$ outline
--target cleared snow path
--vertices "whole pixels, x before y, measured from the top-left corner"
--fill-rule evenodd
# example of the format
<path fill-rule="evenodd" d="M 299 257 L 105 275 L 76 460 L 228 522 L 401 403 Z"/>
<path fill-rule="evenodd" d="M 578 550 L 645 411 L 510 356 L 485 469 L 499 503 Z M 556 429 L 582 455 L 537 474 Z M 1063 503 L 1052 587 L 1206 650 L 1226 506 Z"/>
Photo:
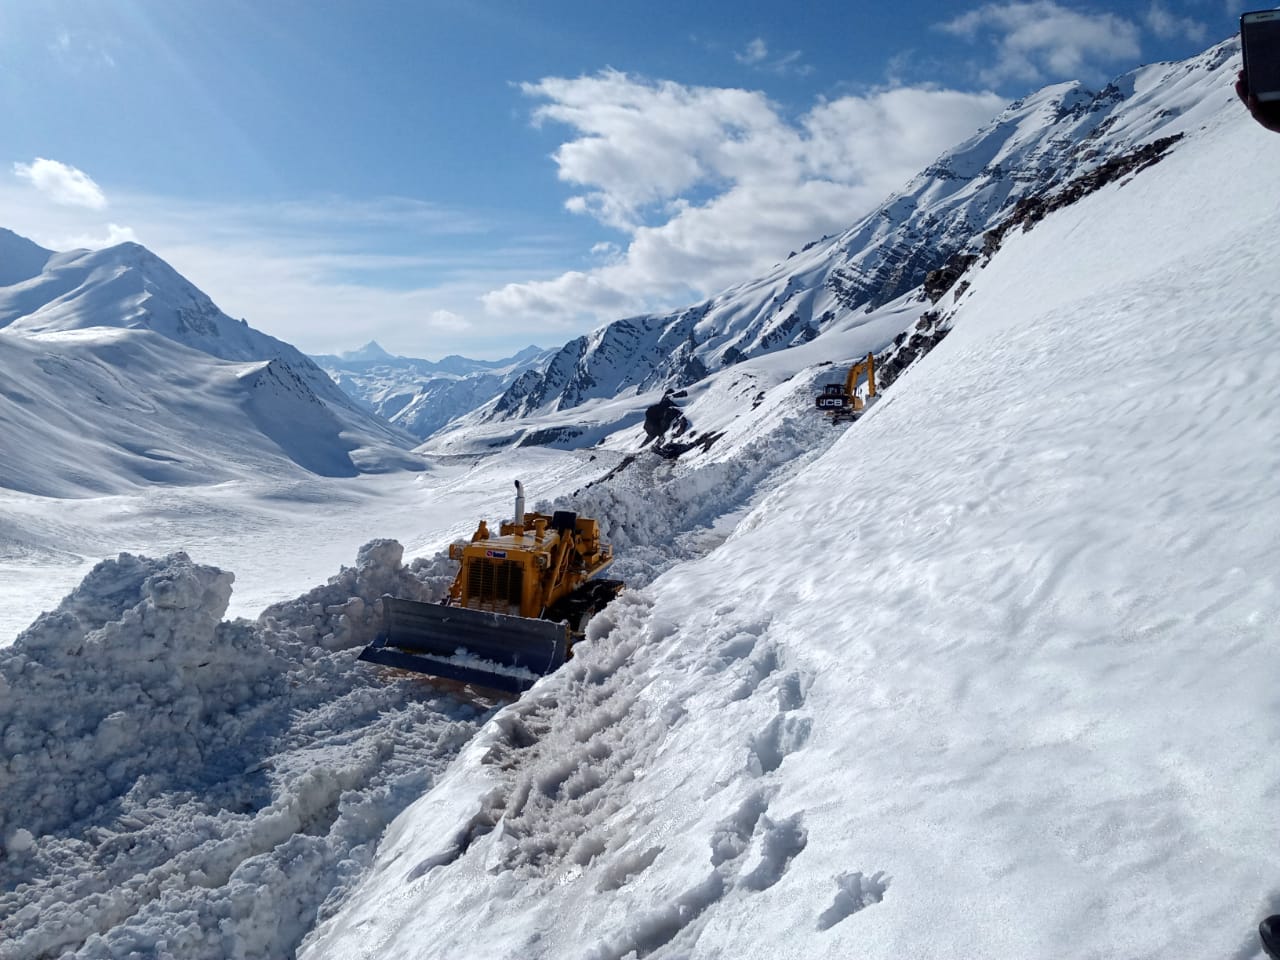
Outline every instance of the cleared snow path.
<path fill-rule="evenodd" d="M 384 540 L 365 545 L 355 565 L 301 598 L 270 607 L 257 621 L 224 622 L 234 576 L 176 553 L 157 560 L 126 555 L 98 564 L 73 593 L 0 652 L 0 905 L 0 960 L 41 957 L 288 958 L 316 923 L 328 918 L 367 870 L 386 824 L 429 789 L 499 705 L 466 689 L 393 676 L 355 661 L 355 649 L 373 637 L 382 593 L 432 601 L 442 596 L 454 569 L 441 554 L 403 566 L 400 544 Z M 771 428 L 730 461 L 691 457 L 673 463 L 645 453 L 601 480 L 601 464 L 559 457 L 554 487 L 566 490 L 564 468 L 576 463 L 584 487 L 556 503 L 602 519 L 620 555 L 615 574 L 638 586 L 721 543 L 750 505 L 842 434 L 808 409 L 809 383 L 793 382 L 776 392 Z M 596 643 L 569 667 L 574 682 L 594 689 L 569 708 L 580 720 L 566 728 L 599 762 L 564 787 L 581 795 L 582 845 L 571 857 L 586 862 L 601 839 L 590 829 L 614 811 L 592 792 L 645 755 L 647 723 L 634 723 L 639 705 L 610 679 L 635 648 Z M 565 839 L 543 816 L 549 790 L 571 772 L 557 736 L 543 740 L 550 703 L 542 693 L 501 713 L 496 729 L 546 755 L 553 769 L 500 790 L 458 829 L 427 839 L 446 863 L 505 808 L 506 857 L 525 873 L 562 856 Z M 510 464 L 478 462 L 462 475 L 447 469 L 449 491 L 492 519 Z M 619 886 L 649 855 L 640 849 L 615 878 Z M 618 608 L 620 617 L 645 601 L 632 590 Z M 592 627 L 597 639 L 612 629 L 614 614 Z M 450 524 L 468 526 L 476 519 L 450 510 Z M 492 761 L 510 766 L 514 758 L 504 746 Z M 430 871 L 431 856 L 414 861 L 423 873 Z"/>

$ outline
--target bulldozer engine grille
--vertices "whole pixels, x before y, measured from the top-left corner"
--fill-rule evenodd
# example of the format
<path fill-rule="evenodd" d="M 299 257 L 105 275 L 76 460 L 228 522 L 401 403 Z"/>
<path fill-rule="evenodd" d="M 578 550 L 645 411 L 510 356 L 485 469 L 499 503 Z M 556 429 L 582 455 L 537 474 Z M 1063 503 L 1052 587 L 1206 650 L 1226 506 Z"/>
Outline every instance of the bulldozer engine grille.
<path fill-rule="evenodd" d="M 496 609 L 511 606 L 520 607 L 523 594 L 523 565 L 509 560 L 494 560 L 484 559 L 471 562 L 468 568 L 467 593 L 468 606 Z"/>

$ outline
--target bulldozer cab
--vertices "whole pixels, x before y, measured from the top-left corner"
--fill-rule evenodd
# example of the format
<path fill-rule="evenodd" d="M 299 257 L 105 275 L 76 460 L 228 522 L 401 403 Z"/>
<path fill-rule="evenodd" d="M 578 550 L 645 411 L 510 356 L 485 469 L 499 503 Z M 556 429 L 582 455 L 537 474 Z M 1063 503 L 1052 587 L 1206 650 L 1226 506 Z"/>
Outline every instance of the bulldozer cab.
<path fill-rule="evenodd" d="M 614 560 L 610 545 L 601 542 L 598 521 L 561 510 L 550 515 L 524 512 L 523 488 L 517 481 L 516 510 L 511 521 L 502 521 L 495 537 L 483 522 L 470 542 L 456 542 L 449 547 L 449 557 L 459 562 L 459 572 L 441 605 L 384 597 L 384 630 L 360 655 L 359 659 L 518 693 L 562 665 L 591 615 L 604 607 L 622 588 L 622 582 L 597 577 Z"/>

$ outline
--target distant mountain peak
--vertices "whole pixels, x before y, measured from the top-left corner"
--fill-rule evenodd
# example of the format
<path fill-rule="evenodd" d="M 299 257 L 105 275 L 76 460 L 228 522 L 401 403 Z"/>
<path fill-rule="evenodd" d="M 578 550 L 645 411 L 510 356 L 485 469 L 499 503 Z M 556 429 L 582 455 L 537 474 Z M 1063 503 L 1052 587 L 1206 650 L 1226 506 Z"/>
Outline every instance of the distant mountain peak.
<path fill-rule="evenodd" d="M 41 274 L 54 252 L 44 248 L 6 228 L 0 228 L 0 286 L 7 286 L 23 282 Z"/>
<path fill-rule="evenodd" d="M 358 362 L 396 359 L 395 355 L 388 352 L 374 340 L 371 340 L 355 350 L 343 352 L 338 355 L 342 360 Z"/>

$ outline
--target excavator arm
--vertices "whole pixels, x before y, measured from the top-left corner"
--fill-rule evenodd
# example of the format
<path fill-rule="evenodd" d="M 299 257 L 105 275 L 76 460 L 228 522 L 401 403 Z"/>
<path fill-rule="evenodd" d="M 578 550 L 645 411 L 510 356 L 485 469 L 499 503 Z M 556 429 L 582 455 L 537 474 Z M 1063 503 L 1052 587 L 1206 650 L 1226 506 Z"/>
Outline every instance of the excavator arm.
<path fill-rule="evenodd" d="M 868 353 L 865 359 L 859 360 L 851 366 L 843 386 L 838 383 L 825 385 L 822 393 L 815 398 L 816 407 L 829 415 L 833 423 L 854 420 L 864 408 L 865 402 L 857 393 L 857 385 L 865 373 L 867 381 L 867 401 L 875 398 L 877 394 L 874 353 Z"/>

